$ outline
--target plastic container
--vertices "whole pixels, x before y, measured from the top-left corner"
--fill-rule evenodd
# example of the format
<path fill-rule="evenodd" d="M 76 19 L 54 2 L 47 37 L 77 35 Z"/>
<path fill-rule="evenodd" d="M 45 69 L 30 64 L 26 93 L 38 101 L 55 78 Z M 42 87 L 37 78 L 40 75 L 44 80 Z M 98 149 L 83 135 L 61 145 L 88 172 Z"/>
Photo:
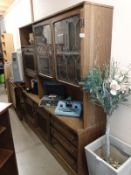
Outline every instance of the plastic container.
<path fill-rule="evenodd" d="M 4 74 L 0 74 L 0 82 L 1 84 L 4 83 Z"/>

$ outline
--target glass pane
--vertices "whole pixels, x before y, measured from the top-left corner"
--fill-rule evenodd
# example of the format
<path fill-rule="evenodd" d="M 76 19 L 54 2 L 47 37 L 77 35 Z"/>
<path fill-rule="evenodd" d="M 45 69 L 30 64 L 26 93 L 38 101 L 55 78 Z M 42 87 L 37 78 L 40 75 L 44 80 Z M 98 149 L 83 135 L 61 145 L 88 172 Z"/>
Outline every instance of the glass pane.
<path fill-rule="evenodd" d="M 42 26 L 38 26 L 34 28 L 35 36 L 36 47 L 37 51 L 38 59 L 38 67 L 39 73 L 47 75 L 52 76 L 53 72 L 53 68 L 52 53 L 53 55 L 52 51 L 52 47 L 51 30 L 50 25 L 40 25 Z"/>
<path fill-rule="evenodd" d="M 57 75 L 58 79 L 66 80 L 67 78 L 67 68 L 66 70 L 67 64 L 67 59 L 65 57 L 61 56 L 57 56 Z"/>
<path fill-rule="evenodd" d="M 35 62 L 34 52 L 34 48 L 28 47 L 22 49 L 23 61 L 25 69 L 29 69 L 33 71 L 36 71 Z"/>
<path fill-rule="evenodd" d="M 54 27 L 55 29 L 55 41 L 56 55 L 57 73 L 57 78 L 63 80 L 73 83 L 77 84 L 80 80 L 80 40 L 79 36 L 80 30 L 80 19 L 79 15 L 68 18 L 55 23 Z"/>

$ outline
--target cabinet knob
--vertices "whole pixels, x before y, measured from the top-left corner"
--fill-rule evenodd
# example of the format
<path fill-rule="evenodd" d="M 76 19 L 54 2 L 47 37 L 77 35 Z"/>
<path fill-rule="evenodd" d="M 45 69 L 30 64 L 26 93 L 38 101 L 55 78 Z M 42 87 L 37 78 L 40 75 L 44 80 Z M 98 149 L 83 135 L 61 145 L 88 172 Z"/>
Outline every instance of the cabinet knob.
<path fill-rule="evenodd" d="M 71 153 L 75 153 L 75 149 L 73 148 L 71 149 L 70 150 Z"/>
<path fill-rule="evenodd" d="M 69 135 L 69 140 L 72 141 L 76 138 L 72 135 L 70 137 Z"/>

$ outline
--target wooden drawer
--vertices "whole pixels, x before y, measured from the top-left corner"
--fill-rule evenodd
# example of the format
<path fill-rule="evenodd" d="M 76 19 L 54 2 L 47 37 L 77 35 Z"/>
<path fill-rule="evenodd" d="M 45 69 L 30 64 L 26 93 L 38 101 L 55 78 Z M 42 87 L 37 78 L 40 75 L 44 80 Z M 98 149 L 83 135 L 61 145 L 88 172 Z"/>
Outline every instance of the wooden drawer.
<path fill-rule="evenodd" d="M 61 135 L 62 135 L 70 142 L 77 147 L 78 145 L 78 141 L 77 134 L 72 131 L 74 130 L 72 130 L 65 125 L 59 121 L 55 119 L 52 119 L 51 122 L 52 127 L 54 127 L 57 131 L 61 133 Z"/>
<path fill-rule="evenodd" d="M 72 144 L 62 135 L 55 129 L 53 128 L 51 128 L 51 136 L 55 138 L 69 153 L 76 159 L 77 159 L 77 148 Z"/>
<path fill-rule="evenodd" d="M 30 102 L 29 99 L 26 99 L 25 103 L 25 107 L 26 117 L 28 117 L 33 120 L 34 116 L 33 115 L 34 110 L 33 107 L 33 103 L 28 103 Z"/>
<path fill-rule="evenodd" d="M 24 104 L 25 108 L 25 117 L 27 121 L 28 122 L 34 126 L 36 127 L 36 114 L 38 106 L 38 105 L 33 102 L 30 98 L 26 97 L 25 100 L 25 106 Z"/>
<path fill-rule="evenodd" d="M 33 102 L 30 98 L 26 97 L 26 103 L 27 103 L 33 106 Z"/>
<path fill-rule="evenodd" d="M 77 171 L 77 162 L 64 148 L 55 138 L 52 138 L 51 142 L 52 140 L 52 144 L 54 147 L 60 154 L 71 167 L 72 168 L 76 171 Z"/>
<path fill-rule="evenodd" d="M 33 105 L 33 101 L 27 97 L 25 97 L 25 107 L 26 113 L 32 116 L 34 111 Z"/>
<path fill-rule="evenodd" d="M 50 121 L 49 117 L 49 113 L 47 113 L 44 109 L 40 109 L 40 107 L 37 112 L 37 123 L 38 129 L 37 129 L 42 136 L 47 140 L 49 137 L 49 119 Z"/>
<path fill-rule="evenodd" d="M 24 118 L 25 114 L 25 101 L 23 93 L 21 88 L 17 87 L 15 89 L 14 87 L 15 99 L 16 104 L 15 108 L 16 106 L 16 111 L 20 120 L 22 120 Z M 14 84 L 12 83 L 11 83 L 12 85 Z"/>

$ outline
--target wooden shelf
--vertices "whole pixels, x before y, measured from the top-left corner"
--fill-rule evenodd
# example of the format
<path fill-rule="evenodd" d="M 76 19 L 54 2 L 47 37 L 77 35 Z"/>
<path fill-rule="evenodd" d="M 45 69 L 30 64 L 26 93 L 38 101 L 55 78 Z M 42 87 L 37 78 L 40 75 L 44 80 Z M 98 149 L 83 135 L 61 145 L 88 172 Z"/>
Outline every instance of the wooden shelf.
<path fill-rule="evenodd" d="M 34 101 L 35 103 L 39 104 L 40 100 L 40 98 L 38 97 L 39 96 L 32 93 L 29 93 L 25 91 L 23 91 L 25 95 Z"/>
<path fill-rule="evenodd" d="M 83 129 L 83 122 L 82 118 L 78 118 L 66 116 L 60 116 L 56 115 L 58 116 L 55 115 L 55 108 L 53 107 L 45 107 L 47 106 L 43 107 L 43 109 L 44 109 L 49 113 L 54 116 L 56 116 L 57 118 L 59 118 L 60 121 L 64 123 L 71 128 L 76 132 L 80 129 Z M 39 96 L 31 93 L 24 92 L 26 96 L 33 100 L 35 103 L 39 104 L 40 100 L 40 98 L 38 97 Z"/>
<path fill-rule="evenodd" d="M 6 127 L 2 126 L 0 126 L 0 134 L 2 134 L 6 129 Z"/>
<path fill-rule="evenodd" d="M 12 150 L 4 149 L 0 148 L 0 167 L 1 169 L 4 165 L 12 155 L 13 153 L 13 151 Z"/>
<path fill-rule="evenodd" d="M 13 36 L 12 34 L 8 33 L 4 33 L 1 35 L 2 49 L 4 60 L 9 61 L 11 60 L 12 52 L 14 51 Z"/>

